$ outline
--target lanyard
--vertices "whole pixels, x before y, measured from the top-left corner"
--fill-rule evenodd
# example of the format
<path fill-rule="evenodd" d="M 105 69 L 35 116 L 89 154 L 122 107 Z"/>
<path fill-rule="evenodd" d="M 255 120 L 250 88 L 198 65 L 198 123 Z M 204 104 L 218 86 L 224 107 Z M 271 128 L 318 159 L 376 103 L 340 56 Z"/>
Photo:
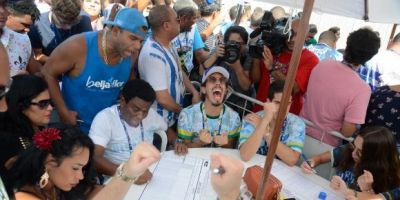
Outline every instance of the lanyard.
<path fill-rule="evenodd" d="M 133 147 L 133 146 L 131 142 L 131 139 L 129 135 L 123 119 L 122 120 L 122 115 L 120 110 L 120 106 L 118 106 L 118 110 L 120 121 L 123 126 L 125 134 L 127 138 L 129 147 L 129 149 L 132 153 Z M 144 142 L 144 130 L 142 122 L 140 122 L 141 136 L 142 142 Z"/>
<path fill-rule="evenodd" d="M 208 122 L 208 118 L 205 111 L 204 105 L 202 102 L 201 106 L 202 116 L 203 121 L 202 119 L 202 126 L 204 130 L 205 128 L 206 124 L 207 126 L 209 125 Z M 220 112 L 218 119 L 218 131 L 216 135 L 220 135 L 222 125 L 222 121 L 224 109 L 224 107 L 223 107 Z M 212 127 L 207 127 L 210 128 L 209 132 L 210 131 L 211 131 L 211 128 Z M 214 136 L 213 133 L 212 135 Z M 209 133 L 211 134 L 211 132 Z"/>

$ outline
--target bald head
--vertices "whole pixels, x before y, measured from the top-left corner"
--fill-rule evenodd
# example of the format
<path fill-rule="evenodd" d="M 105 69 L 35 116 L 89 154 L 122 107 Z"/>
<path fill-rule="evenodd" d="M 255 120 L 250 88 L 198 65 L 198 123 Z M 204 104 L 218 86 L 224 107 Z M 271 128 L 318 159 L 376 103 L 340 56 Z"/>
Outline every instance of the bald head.
<path fill-rule="evenodd" d="M 296 19 L 292 21 L 292 26 L 291 24 L 292 30 L 290 39 L 287 43 L 287 47 L 291 52 L 294 48 L 294 44 L 297 37 L 298 32 L 300 29 L 300 19 Z"/>
<path fill-rule="evenodd" d="M 270 11 L 275 19 L 278 20 L 284 18 L 286 15 L 284 8 L 280 6 L 276 6 L 274 7 L 270 10 Z"/>
<path fill-rule="evenodd" d="M 335 44 L 337 40 L 336 34 L 331 31 L 327 30 L 329 31 L 325 31 L 320 34 L 318 42 L 320 43 L 324 43 L 328 45 L 333 48 L 335 47 Z"/>

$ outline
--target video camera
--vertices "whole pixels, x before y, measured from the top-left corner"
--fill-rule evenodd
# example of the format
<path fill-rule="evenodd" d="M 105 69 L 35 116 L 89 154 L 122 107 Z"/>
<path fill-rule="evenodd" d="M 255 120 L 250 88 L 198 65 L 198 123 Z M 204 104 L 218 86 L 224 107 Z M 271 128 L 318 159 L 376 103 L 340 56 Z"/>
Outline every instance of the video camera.
<path fill-rule="evenodd" d="M 283 49 L 287 47 L 287 43 L 286 42 L 288 38 L 288 34 L 284 34 L 284 29 L 287 19 L 286 18 L 277 21 L 273 17 L 271 12 L 265 11 L 259 28 L 255 30 L 250 34 L 250 38 L 253 39 L 259 37 L 259 38 L 255 43 L 249 45 L 249 53 L 251 57 L 256 58 L 262 58 L 262 52 L 263 54 L 264 45 L 268 47 L 273 55 L 277 55 L 283 51 Z"/>

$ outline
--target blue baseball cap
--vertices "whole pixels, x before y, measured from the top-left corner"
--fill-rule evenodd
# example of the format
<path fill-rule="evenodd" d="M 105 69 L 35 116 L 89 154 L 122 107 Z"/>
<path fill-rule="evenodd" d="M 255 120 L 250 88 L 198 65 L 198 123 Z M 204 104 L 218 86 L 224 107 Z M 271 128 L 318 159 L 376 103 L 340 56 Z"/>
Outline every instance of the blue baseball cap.
<path fill-rule="evenodd" d="M 115 20 L 106 19 L 103 23 L 104 25 L 108 25 L 117 26 L 132 33 L 142 37 L 145 38 L 146 36 L 146 32 L 148 28 L 148 25 L 146 20 L 142 14 L 142 13 L 137 10 L 138 9 L 130 8 L 121 8 L 117 13 L 114 19 Z"/>

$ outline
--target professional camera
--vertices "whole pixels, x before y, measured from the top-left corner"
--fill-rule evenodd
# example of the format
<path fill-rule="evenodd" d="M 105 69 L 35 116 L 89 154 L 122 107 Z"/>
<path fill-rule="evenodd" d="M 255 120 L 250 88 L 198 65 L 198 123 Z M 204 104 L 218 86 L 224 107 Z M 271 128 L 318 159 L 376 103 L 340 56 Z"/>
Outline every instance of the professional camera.
<path fill-rule="evenodd" d="M 233 41 L 228 41 L 225 43 L 225 47 L 224 60 L 225 61 L 231 64 L 238 60 L 240 58 L 240 54 L 241 44 L 239 42 Z"/>
<path fill-rule="evenodd" d="M 288 35 L 284 33 L 284 27 L 286 23 L 287 19 L 276 21 L 273 17 L 271 12 L 267 11 L 264 14 L 259 28 L 254 31 L 250 35 L 250 39 L 259 38 L 254 44 L 249 44 L 249 51 L 250 55 L 254 58 L 262 58 L 262 52 L 263 54 L 264 45 L 268 47 L 273 55 L 277 55 L 277 54 L 281 53 L 286 46 L 286 40 L 288 39 Z"/>

